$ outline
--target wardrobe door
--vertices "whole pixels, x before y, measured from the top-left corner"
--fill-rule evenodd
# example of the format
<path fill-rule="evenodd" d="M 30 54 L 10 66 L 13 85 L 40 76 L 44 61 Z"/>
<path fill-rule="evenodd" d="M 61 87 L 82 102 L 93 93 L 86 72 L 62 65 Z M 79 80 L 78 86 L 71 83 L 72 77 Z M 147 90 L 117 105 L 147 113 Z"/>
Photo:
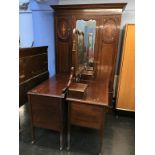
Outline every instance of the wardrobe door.
<path fill-rule="evenodd" d="M 96 33 L 98 38 L 97 43 L 98 49 L 97 47 L 96 56 L 97 67 L 96 70 L 96 75 L 97 79 L 101 80 L 105 78 L 105 76 L 108 76 L 110 78 L 111 86 L 110 91 L 112 91 L 113 80 L 114 76 L 114 72 L 116 60 L 116 57 L 118 49 L 118 45 L 119 35 L 120 29 L 121 15 L 104 15 L 100 20 L 100 24 L 101 26 L 97 29 L 97 33 Z"/>
<path fill-rule="evenodd" d="M 116 108 L 118 109 L 130 111 L 135 111 L 135 73 L 135 63 L 134 59 L 135 55 L 135 28 L 134 24 L 128 24 L 125 29 L 125 33 L 123 46 L 123 50 L 121 62 L 119 79 L 118 86 L 117 99 L 116 104 Z"/>
<path fill-rule="evenodd" d="M 55 18 L 55 35 L 56 43 L 55 41 L 56 47 L 56 73 L 68 73 L 70 72 L 71 62 L 71 56 L 72 40 L 72 36 L 71 21 L 71 17 L 66 15 L 64 16 L 60 15 L 56 15 Z"/>

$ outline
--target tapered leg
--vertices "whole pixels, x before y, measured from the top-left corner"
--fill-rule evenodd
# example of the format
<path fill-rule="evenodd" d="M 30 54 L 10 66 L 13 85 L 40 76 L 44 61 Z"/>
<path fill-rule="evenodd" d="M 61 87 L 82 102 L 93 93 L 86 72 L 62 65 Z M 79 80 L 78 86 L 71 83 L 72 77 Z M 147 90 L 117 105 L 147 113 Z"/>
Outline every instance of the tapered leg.
<path fill-rule="evenodd" d="M 68 123 L 67 132 L 67 150 L 70 150 L 70 106 L 71 106 L 69 102 L 68 104 L 68 120 L 67 125 Z"/>
<path fill-rule="evenodd" d="M 63 132 L 61 132 L 60 135 L 60 152 L 63 148 Z"/>
<path fill-rule="evenodd" d="M 100 134 L 100 150 L 99 155 L 103 155 L 103 138 L 104 132 L 103 134 L 104 130 L 104 126 L 106 113 L 106 109 L 103 108 L 103 112 L 101 125 Z"/>
<path fill-rule="evenodd" d="M 19 131 L 21 131 L 20 119 L 20 112 L 19 115 Z"/>
<path fill-rule="evenodd" d="M 103 155 L 103 131 L 101 127 L 100 134 L 100 150 L 99 155 Z"/>
<path fill-rule="evenodd" d="M 70 150 L 70 126 L 68 126 L 67 139 L 67 150 Z"/>
<path fill-rule="evenodd" d="M 64 99 L 60 100 L 60 152 L 63 148 L 64 140 L 64 120 L 63 122 L 64 118 L 64 100 L 62 100 Z"/>
<path fill-rule="evenodd" d="M 32 139 L 31 143 L 34 144 L 35 142 L 35 128 L 33 127 L 31 127 L 31 133 Z"/>
<path fill-rule="evenodd" d="M 32 112 L 31 101 L 31 97 L 32 96 L 28 95 L 28 102 L 30 115 L 31 131 L 31 136 L 32 140 L 31 143 L 34 144 L 35 142 L 35 130 L 34 132 L 35 129 L 33 125 Z"/>

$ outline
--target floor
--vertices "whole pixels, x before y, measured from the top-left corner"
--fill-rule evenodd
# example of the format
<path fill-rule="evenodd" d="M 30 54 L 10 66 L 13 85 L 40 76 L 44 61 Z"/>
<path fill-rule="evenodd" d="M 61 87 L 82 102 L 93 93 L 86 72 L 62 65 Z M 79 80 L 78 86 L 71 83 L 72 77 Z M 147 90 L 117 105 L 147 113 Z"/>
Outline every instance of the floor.
<path fill-rule="evenodd" d="M 67 151 L 65 147 L 63 151 L 59 151 L 59 134 L 56 132 L 49 130 L 37 128 L 36 131 L 36 142 L 35 144 L 31 144 L 31 137 L 30 122 L 28 113 L 29 113 L 27 104 L 20 108 L 20 118 L 21 128 L 19 136 L 19 155 L 97 155 L 99 151 L 99 134 L 97 130 L 77 127 L 72 126 L 71 131 L 71 150 Z M 108 114 L 106 118 L 103 143 L 104 147 L 104 155 L 134 155 L 135 153 L 135 122 L 133 117 L 122 116 L 122 115 L 115 116 L 111 114 Z"/>

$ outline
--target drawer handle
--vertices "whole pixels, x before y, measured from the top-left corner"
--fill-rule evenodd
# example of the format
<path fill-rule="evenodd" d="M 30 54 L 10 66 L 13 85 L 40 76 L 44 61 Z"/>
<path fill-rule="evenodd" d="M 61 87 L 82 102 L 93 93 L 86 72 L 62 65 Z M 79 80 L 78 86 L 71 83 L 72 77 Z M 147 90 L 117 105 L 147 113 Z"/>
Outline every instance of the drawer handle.
<path fill-rule="evenodd" d="M 19 76 L 20 79 L 25 78 L 25 75 L 23 74 Z"/>

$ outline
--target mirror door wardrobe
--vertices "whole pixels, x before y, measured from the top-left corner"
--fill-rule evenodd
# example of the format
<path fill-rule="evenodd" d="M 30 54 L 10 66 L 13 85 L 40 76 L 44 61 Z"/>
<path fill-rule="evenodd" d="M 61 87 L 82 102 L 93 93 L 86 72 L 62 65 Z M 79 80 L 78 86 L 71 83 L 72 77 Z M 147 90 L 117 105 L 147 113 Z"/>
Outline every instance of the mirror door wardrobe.
<path fill-rule="evenodd" d="M 55 40 L 56 54 L 55 52 L 56 60 L 56 73 L 70 73 L 70 69 L 73 65 L 75 68 L 75 62 L 76 62 L 74 54 L 72 51 L 73 47 L 73 29 L 77 27 L 77 22 L 80 20 L 87 21 L 92 20 L 96 21 L 95 43 L 94 44 L 94 58 L 93 63 L 94 77 L 99 80 L 105 79 L 105 76 L 110 78 L 110 87 L 112 92 L 113 81 L 114 77 L 114 72 L 116 60 L 117 51 L 118 47 L 119 36 L 121 19 L 122 12 L 126 4 L 127 3 L 114 3 L 110 4 L 106 4 L 102 4 L 74 5 L 62 5 L 50 6 L 54 9 L 55 19 L 55 36 L 56 42 Z M 91 68 L 88 67 L 88 70 L 91 70 Z M 91 41 L 91 34 L 90 39 Z"/>
<path fill-rule="evenodd" d="M 96 129 L 100 131 L 100 148 L 99 152 L 103 155 L 103 132 L 104 124 L 106 113 L 110 103 L 113 90 L 114 73 L 117 53 L 120 29 L 121 19 L 122 13 L 127 3 L 107 3 L 105 4 L 93 4 L 71 5 L 61 5 L 51 6 L 54 10 L 55 15 L 55 19 L 56 59 L 56 73 L 69 73 L 71 67 L 75 67 L 75 72 L 74 77 L 79 76 L 79 80 L 71 80 L 66 98 L 68 105 L 68 133 L 67 131 L 68 150 L 70 147 L 70 134 L 72 125 Z"/>

